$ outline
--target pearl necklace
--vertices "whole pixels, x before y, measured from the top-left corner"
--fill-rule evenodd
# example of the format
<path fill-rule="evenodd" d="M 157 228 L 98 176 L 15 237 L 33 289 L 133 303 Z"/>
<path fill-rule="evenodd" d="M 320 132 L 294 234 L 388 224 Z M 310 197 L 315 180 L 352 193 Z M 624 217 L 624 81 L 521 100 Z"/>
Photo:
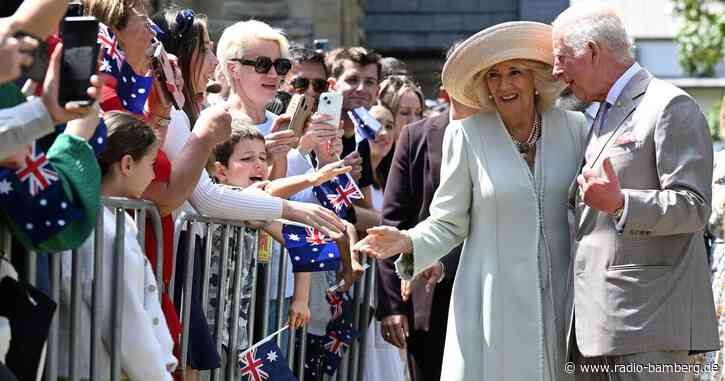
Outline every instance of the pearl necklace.
<path fill-rule="evenodd" d="M 536 113 L 529 136 L 525 142 L 521 142 L 512 135 L 511 136 L 514 143 L 516 147 L 519 152 L 522 159 L 526 159 L 528 155 L 532 152 L 533 147 L 535 146 L 541 135 L 540 132 L 541 122 L 538 113 Z"/>

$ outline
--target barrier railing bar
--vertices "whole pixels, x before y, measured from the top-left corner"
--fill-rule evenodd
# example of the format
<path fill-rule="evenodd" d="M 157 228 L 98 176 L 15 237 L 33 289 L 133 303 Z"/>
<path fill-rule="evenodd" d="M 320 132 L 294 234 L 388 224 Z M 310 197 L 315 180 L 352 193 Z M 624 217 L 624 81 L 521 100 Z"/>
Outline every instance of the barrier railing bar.
<path fill-rule="evenodd" d="M 265 271 L 265 284 L 264 301 L 262 315 L 262 334 L 266 335 L 270 332 L 269 328 L 269 318 L 271 306 L 271 277 L 273 272 L 272 263 L 273 248 L 265 242 L 261 242 L 259 241 L 261 234 L 258 234 L 258 244 L 257 251 L 259 251 L 259 245 L 263 244 L 266 246 L 265 250 L 268 250 L 268 256 Z"/>
<path fill-rule="evenodd" d="M 224 324 L 226 320 L 224 316 L 225 300 L 225 294 L 227 286 L 227 270 L 226 265 L 230 247 L 229 248 L 230 226 L 228 225 L 223 225 L 222 242 L 222 251 L 219 266 L 219 279 L 217 293 L 217 303 L 216 307 L 214 339 L 217 347 L 217 353 L 222 354 L 222 332 L 224 328 Z M 220 369 L 213 369 L 211 373 L 211 380 L 216 381 L 220 380 L 222 372 Z"/>
<path fill-rule="evenodd" d="M 101 337 L 101 316 L 103 292 L 103 273 L 104 255 L 103 251 L 104 223 L 104 207 L 100 205 L 97 217 L 96 227 L 94 233 L 94 263 L 92 287 L 92 304 L 91 327 L 91 335 L 90 352 L 91 356 L 90 363 L 90 374 L 91 380 L 96 381 L 101 380 L 100 368 L 98 362 L 102 352 L 103 348 Z"/>
<path fill-rule="evenodd" d="M 233 380 L 237 362 L 238 348 L 238 342 L 239 328 L 238 319 L 240 307 L 241 291 L 242 266 L 246 255 L 245 248 L 245 234 L 244 229 L 234 229 L 235 242 L 237 243 L 236 257 L 234 262 L 233 279 L 233 291 L 232 304 L 230 314 L 230 320 L 228 348 L 226 365 L 225 380 Z M 249 340 L 252 340 L 250 336 Z"/>
<path fill-rule="evenodd" d="M 145 241 L 146 219 L 146 208 L 137 210 L 135 214 L 136 218 L 135 219 L 137 227 L 138 236 L 137 237 L 141 248 L 145 248 Z"/>
<path fill-rule="evenodd" d="M 124 258 L 125 246 L 125 211 L 122 206 L 115 208 L 116 224 L 116 231 L 114 243 L 114 252 L 113 257 L 114 265 L 112 299 L 116 303 L 112 303 L 112 328 L 113 330 L 111 340 L 111 381 L 119 381 L 121 376 L 121 361 L 120 356 L 122 348 L 122 313 L 123 303 L 119 302 L 123 299 L 123 283 L 125 262 Z"/>
<path fill-rule="evenodd" d="M 211 254 L 213 249 L 214 223 L 206 223 L 206 240 L 205 245 L 204 254 L 202 258 L 203 269 L 202 298 L 202 305 L 205 309 L 208 305 L 209 281 L 210 277 L 211 261 Z"/>
<path fill-rule="evenodd" d="M 298 329 L 292 329 L 291 326 L 288 330 L 288 365 L 290 369 L 294 369 L 294 363 L 296 350 L 295 349 L 295 337 Z"/>
<path fill-rule="evenodd" d="M 306 356 L 307 338 L 308 327 L 306 324 L 302 329 L 301 334 L 300 353 L 299 357 L 300 361 L 297 364 L 297 370 L 296 372 L 298 376 L 298 381 L 304 381 L 305 377 L 304 367 L 305 363 Z"/>
<path fill-rule="evenodd" d="M 46 365 L 45 374 L 47 380 L 57 380 L 58 376 L 58 368 L 59 326 L 59 314 L 56 312 L 52 318 L 49 333 L 47 347 L 48 345 L 47 353 L 48 353 Z M 60 291 L 61 255 L 51 255 L 49 268 L 50 272 L 50 282 L 51 296 L 54 301 L 60 301 Z M 5 243 L 7 246 L 8 242 L 6 239 Z M 9 255 L 9 250 L 5 255 Z"/>
<path fill-rule="evenodd" d="M 365 278 L 363 298 L 363 303 L 361 307 L 361 325 L 359 328 L 360 335 L 359 346 L 359 359 L 357 376 L 356 380 L 362 381 L 364 378 L 364 371 L 367 358 L 366 359 L 367 337 L 367 331 L 370 326 L 370 306 L 372 295 L 373 276 L 375 273 L 375 261 L 368 257 L 365 257 L 365 261 L 370 266 L 365 273 Z"/>
<path fill-rule="evenodd" d="M 273 249 L 273 253 L 279 253 L 279 259 L 277 293 L 277 301 L 276 305 L 277 315 L 275 330 L 278 330 L 282 325 L 285 300 L 287 277 L 287 268 L 288 266 L 286 258 L 287 252 L 285 248 L 280 248 L 279 250 Z M 283 334 L 277 335 L 277 343 L 279 347 L 282 347 Z M 292 335 L 294 331 L 288 330 L 287 334 Z M 289 347 L 287 356 L 290 357 Z"/>
<path fill-rule="evenodd" d="M 70 331 L 70 348 L 68 353 L 69 359 L 69 376 L 71 381 L 80 381 L 80 357 L 79 353 L 80 343 L 80 329 L 82 329 L 80 310 L 82 301 L 81 289 L 83 257 L 77 250 L 72 250 L 71 295 L 71 308 Z"/>
<path fill-rule="evenodd" d="M 181 370 L 186 370 L 188 351 L 189 336 L 192 295 L 195 252 L 195 235 L 193 234 L 194 222 L 188 219 L 187 224 L 187 235 L 186 260 L 184 276 L 184 289 L 182 297 L 183 303 L 182 316 L 181 359 Z"/>
<path fill-rule="evenodd" d="M 259 335 L 254 335 L 255 331 L 254 329 L 256 320 L 256 309 L 257 287 L 258 252 L 258 234 L 254 234 L 253 244 L 251 247 L 251 252 L 242 251 L 239 255 L 240 258 L 245 257 L 249 255 L 253 264 L 250 273 L 252 285 L 248 317 L 248 340 L 250 344 L 266 336 L 266 332 L 263 332 Z M 246 248 L 246 228 L 241 228 L 241 238 L 244 243 L 243 248 Z"/>
<path fill-rule="evenodd" d="M 26 273 L 27 275 L 25 280 L 29 284 L 34 287 L 38 286 L 37 285 L 37 261 L 38 259 L 36 251 L 27 251 L 25 258 Z"/>
<path fill-rule="evenodd" d="M 360 303 L 361 303 L 364 278 L 359 280 L 354 284 L 353 307 L 353 327 L 360 332 L 359 328 L 360 326 Z M 358 354 L 359 346 L 354 344 L 360 342 L 356 339 L 351 343 L 350 350 L 350 358 L 349 362 L 350 366 L 347 375 L 347 380 L 352 381 L 354 380 L 357 373 L 358 359 L 359 361 Z"/>
<path fill-rule="evenodd" d="M 9 229 L 3 229 L 2 232 L 2 237 L 4 257 L 9 261 L 11 261 L 12 257 L 12 237 L 11 233 Z"/>

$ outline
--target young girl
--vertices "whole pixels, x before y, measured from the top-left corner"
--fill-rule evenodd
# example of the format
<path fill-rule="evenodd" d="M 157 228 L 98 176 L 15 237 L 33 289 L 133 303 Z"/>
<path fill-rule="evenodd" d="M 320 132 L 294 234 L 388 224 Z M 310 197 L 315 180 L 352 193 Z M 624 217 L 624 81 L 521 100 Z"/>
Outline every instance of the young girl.
<path fill-rule="evenodd" d="M 159 303 L 158 289 L 153 270 L 137 240 L 137 227 L 132 216 L 125 215 L 123 290 L 122 307 L 121 365 L 123 373 L 130 379 L 136 381 L 173 380 L 171 373 L 178 363 L 172 353 L 173 343 Z M 105 122 L 108 129 L 107 148 L 98 158 L 102 174 L 101 193 L 107 197 L 139 198 L 154 177 L 153 165 L 157 154 L 158 146 L 153 130 L 131 115 L 120 112 L 106 113 Z M 104 344 L 100 364 L 103 374 L 108 374 L 110 367 L 110 353 L 111 337 L 113 333 L 111 307 L 114 266 L 114 242 L 116 238 L 116 218 L 114 209 L 103 207 L 103 297 L 104 305 L 101 311 L 101 331 Z M 94 252 L 93 236 L 79 248 L 77 255 L 83 256 L 83 267 L 81 272 L 83 293 L 82 321 L 90 321 L 91 312 Z M 61 307 L 70 305 L 70 288 L 72 255 L 66 252 L 63 257 L 63 284 L 61 298 Z M 81 327 L 80 337 L 82 369 L 87 372 L 90 355 L 90 327 Z M 82 377 L 89 377 L 86 373 Z"/>
<path fill-rule="evenodd" d="M 267 156 L 264 137 L 254 126 L 235 125 L 231 138 L 215 148 L 214 155 L 217 160 L 215 164 L 215 178 L 221 183 L 246 193 L 262 192 L 279 197 L 286 198 L 298 192 L 317 185 L 350 171 L 352 167 L 341 167 L 341 162 L 334 162 L 313 173 L 268 181 Z M 289 326 L 293 329 L 306 324 L 311 316 L 308 306 L 310 273 L 296 273 L 294 279 L 294 291 L 289 309 L 288 318 Z M 349 240 L 355 240 L 354 228 L 349 224 L 347 239 L 337 240 L 343 259 L 343 273 L 352 275 L 352 266 L 349 253 Z M 248 302 L 251 291 L 251 278 L 245 274 L 245 287 L 242 298 L 242 308 L 239 319 L 242 326 L 246 326 Z M 284 242 L 281 231 L 283 225 L 277 221 L 262 225 L 264 230 L 279 242 Z M 218 277 L 218 254 L 212 257 L 212 280 L 210 284 L 219 284 L 213 280 Z M 244 269 L 252 268 L 251 258 L 243 264 Z M 226 264 L 227 269 L 233 268 L 233 262 Z M 221 246 L 221 240 L 218 236 L 214 239 L 220 243 L 216 246 Z M 352 284 L 352 276 L 348 275 L 348 284 Z M 210 288 L 210 295 L 216 295 Z M 212 301 L 209 305 L 213 306 L 217 303 Z"/>

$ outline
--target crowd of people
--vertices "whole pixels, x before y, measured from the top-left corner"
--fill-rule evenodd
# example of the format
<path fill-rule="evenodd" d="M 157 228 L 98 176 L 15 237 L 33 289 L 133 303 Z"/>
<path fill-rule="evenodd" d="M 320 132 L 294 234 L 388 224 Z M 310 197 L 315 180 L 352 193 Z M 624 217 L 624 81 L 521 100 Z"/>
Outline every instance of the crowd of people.
<path fill-rule="evenodd" d="M 11 236 L 0 262 L 0 380 L 37 379 L 45 363 L 45 342 L 54 316 L 58 316 L 60 349 L 80 341 L 76 364 L 60 355 L 59 377 L 66 379 L 74 367 L 87 380 L 92 365 L 106 374 L 112 366 L 114 329 L 120 328 L 120 366 L 125 380 L 197 380 L 202 371 L 223 368 L 227 353 L 238 354 L 241 376 L 253 369 L 255 338 L 248 335 L 259 290 L 255 286 L 260 258 L 241 251 L 252 231 L 256 246 L 270 250 L 269 334 L 283 321 L 306 344 L 304 380 L 322 380 L 340 365 L 325 354 L 331 336 L 335 343 L 366 336 L 364 380 L 649 380 L 722 379 L 721 341 L 725 338 L 722 167 L 717 161 L 705 119 L 693 97 L 642 69 L 632 54 L 632 42 L 615 9 L 599 3 L 568 7 L 551 25 L 525 21 L 500 23 L 453 44 L 446 54 L 437 110 L 428 109 L 422 89 L 404 62 L 361 46 L 322 51 L 288 39 L 284 31 L 257 20 L 241 20 L 225 28 L 214 44 L 204 15 L 174 7 L 151 14 L 142 0 L 83 0 L 70 8 L 98 20 L 98 72 L 83 80 L 90 103 L 59 102 L 63 60 L 64 21 L 69 9 L 67 0 L 24 0 L 0 6 L 0 222 Z M 114 249 L 119 229 L 123 230 L 122 324 L 115 326 L 109 303 L 94 315 L 95 261 L 102 260 L 102 301 L 114 300 Z M 367 271 L 373 271 L 371 308 L 375 319 L 359 333 L 349 320 L 353 287 Z M 302 94 L 318 103 L 325 94 L 341 95 L 341 115 L 313 112 L 297 132 L 289 103 Z M 131 211 L 118 218 L 115 209 L 101 205 L 104 198 L 151 201 L 161 216 L 160 232 L 151 220 L 139 227 Z M 218 227 L 208 234 L 173 223 L 184 213 L 243 222 L 246 227 Z M 61 256 L 59 298 L 52 301 L 50 256 Z M 44 55 L 49 58 L 43 80 L 29 79 L 27 68 Z M 103 347 L 93 353 L 90 320 L 100 320 Z M 81 279 L 81 316 L 73 316 L 73 280 Z M 189 256 L 194 256 L 194 271 L 171 271 Z M 98 225 L 102 244 L 97 248 L 92 233 Z M 182 349 L 182 327 L 188 328 L 188 345 Z M 665 366 L 664 371 L 647 371 L 649 363 Z M 363 256 L 374 258 L 375 266 L 367 270 Z M 31 266 L 36 279 L 22 279 Z"/>

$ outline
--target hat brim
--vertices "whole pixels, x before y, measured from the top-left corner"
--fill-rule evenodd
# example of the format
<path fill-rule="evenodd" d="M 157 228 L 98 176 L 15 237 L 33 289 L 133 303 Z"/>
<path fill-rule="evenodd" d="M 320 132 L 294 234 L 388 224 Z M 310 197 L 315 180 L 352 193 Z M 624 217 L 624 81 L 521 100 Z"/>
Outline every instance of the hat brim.
<path fill-rule="evenodd" d="M 501 62 L 514 59 L 523 59 L 541 62 L 549 65 L 553 65 L 552 40 L 552 26 L 543 23 L 524 21 L 517 21 L 499 24 L 483 30 L 475 34 L 460 44 L 445 63 L 442 74 L 443 85 L 451 98 L 469 107 L 481 109 L 482 105 L 478 98 L 478 87 L 484 83 L 474 83 L 475 75 Z"/>

